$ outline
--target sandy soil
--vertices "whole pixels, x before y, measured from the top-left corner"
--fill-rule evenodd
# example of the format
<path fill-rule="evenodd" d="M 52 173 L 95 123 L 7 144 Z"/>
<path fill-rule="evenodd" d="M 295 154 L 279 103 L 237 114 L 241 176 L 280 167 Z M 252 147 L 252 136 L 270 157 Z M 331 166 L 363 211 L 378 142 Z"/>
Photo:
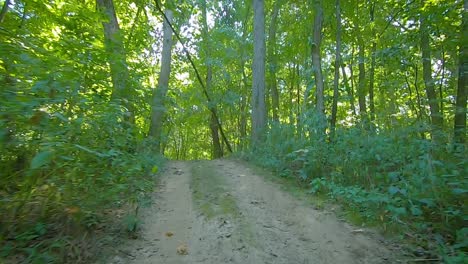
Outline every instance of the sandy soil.
<path fill-rule="evenodd" d="M 340 221 L 333 213 L 322 210 L 316 210 L 286 193 L 274 184 L 257 175 L 250 169 L 237 162 L 229 160 L 217 160 L 213 161 L 181 162 L 169 162 L 154 196 L 154 205 L 144 211 L 141 237 L 119 246 L 118 254 L 109 257 L 107 263 L 143 263 L 161 264 L 184 263 L 233 263 L 254 264 L 269 263 L 273 264 L 326 263 L 334 264 L 373 263 L 399 263 L 384 241 L 374 234 Z"/>

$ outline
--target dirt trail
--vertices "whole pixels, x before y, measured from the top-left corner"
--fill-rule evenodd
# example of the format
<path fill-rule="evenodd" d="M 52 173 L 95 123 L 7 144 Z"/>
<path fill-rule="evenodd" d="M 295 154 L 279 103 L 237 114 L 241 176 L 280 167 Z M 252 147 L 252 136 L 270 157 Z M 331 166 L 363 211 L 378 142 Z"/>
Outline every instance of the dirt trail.
<path fill-rule="evenodd" d="M 156 264 L 189 263 L 270 263 L 274 264 L 325 263 L 397 263 L 391 251 L 376 237 L 361 232 L 336 218 L 332 213 L 316 210 L 286 193 L 273 183 L 268 182 L 240 163 L 228 160 L 177 162 L 169 163 L 154 198 L 154 205 L 143 213 L 142 238 L 133 241 L 120 249 L 120 254 L 110 259 L 108 263 L 152 263 Z"/>

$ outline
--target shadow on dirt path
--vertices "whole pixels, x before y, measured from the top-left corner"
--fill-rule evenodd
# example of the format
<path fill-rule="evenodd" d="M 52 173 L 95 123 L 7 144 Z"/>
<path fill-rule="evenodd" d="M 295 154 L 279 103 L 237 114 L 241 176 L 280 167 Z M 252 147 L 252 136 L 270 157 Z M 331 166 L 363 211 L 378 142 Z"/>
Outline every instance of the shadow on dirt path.
<path fill-rule="evenodd" d="M 182 162 L 176 161 L 169 163 L 161 179 L 161 183 L 154 197 L 154 204 L 142 214 L 143 220 L 141 238 L 122 245 L 119 251 L 124 253 L 111 257 L 107 263 L 152 263 L 156 264 L 197 263 L 240 263 L 253 264 L 270 263 L 274 264 L 325 263 L 335 264 L 342 263 L 400 263 L 388 248 L 382 239 L 361 230 L 357 233 L 355 228 L 337 219 L 332 213 L 316 210 L 286 193 L 273 183 L 268 182 L 240 163 L 229 160 Z"/>

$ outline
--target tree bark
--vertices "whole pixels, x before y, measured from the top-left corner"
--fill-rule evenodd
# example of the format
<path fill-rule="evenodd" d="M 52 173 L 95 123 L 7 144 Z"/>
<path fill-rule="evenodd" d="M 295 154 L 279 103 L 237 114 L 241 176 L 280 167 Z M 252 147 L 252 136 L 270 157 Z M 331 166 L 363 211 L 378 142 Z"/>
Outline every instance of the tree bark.
<path fill-rule="evenodd" d="M 254 43 L 253 74 L 253 81 L 252 112 L 252 147 L 259 143 L 266 127 L 266 118 L 265 95 L 265 31 L 264 0 L 253 0 L 254 16 Z"/>
<path fill-rule="evenodd" d="M 273 9 L 271 17 L 271 21 L 269 31 L 268 43 L 269 73 L 269 90 L 271 91 L 272 107 L 273 120 L 277 122 L 279 121 L 279 115 L 278 117 L 279 107 L 279 96 L 277 84 L 277 80 L 276 73 L 278 68 L 276 55 L 276 37 L 277 19 L 280 7 L 282 3 L 282 0 L 276 0 Z"/>
<path fill-rule="evenodd" d="M 116 99 L 124 99 L 128 92 L 129 89 L 128 84 L 129 74 L 126 59 L 125 50 L 123 44 L 123 39 L 116 15 L 114 5 L 112 0 L 96 0 L 97 8 L 106 15 L 108 21 L 102 23 L 104 28 L 105 46 L 108 53 L 108 60 L 110 65 L 111 75 L 114 90 L 111 96 Z"/>
<path fill-rule="evenodd" d="M 361 36 L 360 38 L 359 36 L 358 53 L 358 67 L 359 71 L 358 78 L 358 96 L 359 110 L 361 117 L 362 121 L 366 122 L 367 117 L 366 96 L 367 92 L 366 91 L 366 78 L 364 56 L 364 43 Z"/>
<path fill-rule="evenodd" d="M 0 12 L 0 23 L 2 23 L 3 22 L 8 11 L 9 7 L 11 1 L 10 0 L 6 0 L 4 3 L 4 4 Z"/>
<path fill-rule="evenodd" d="M 354 95 L 352 83 L 352 79 L 351 81 L 351 85 L 350 86 L 349 81 L 346 74 L 345 67 L 344 63 L 342 63 L 341 68 L 343 78 L 343 82 L 347 92 L 349 99 L 350 106 L 353 116 L 356 116 L 356 111 Z M 351 68 L 349 69 L 352 69 L 352 65 Z"/>
<path fill-rule="evenodd" d="M 458 75 L 458 82 L 456 102 L 455 116 L 454 121 L 454 143 L 462 148 L 463 148 L 466 140 L 467 102 L 468 69 L 468 51 L 467 47 L 468 37 L 468 19 L 467 15 L 468 9 L 468 0 L 464 0 L 464 6 L 460 36 Z"/>
<path fill-rule="evenodd" d="M 431 56 L 430 45 L 429 28 L 427 22 L 427 16 L 423 11 L 420 16 L 420 43 L 422 55 L 423 74 L 423 78 L 426 90 L 430 111 L 431 123 L 432 127 L 431 132 L 431 136 L 434 142 L 440 142 L 442 136 L 440 135 L 443 124 L 443 118 L 440 112 L 439 107 L 437 96 L 435 90 L 435 85 L 432 76 Z M 424 5 L 424 0 L 422 2 Z"/>
<path fill-rule="evenodd" d="M 312 55 L 312 60 L 314 71 L 314 75 L 316 87 L 316 111 L 319 118 L 319 129 L 320 133 L 324 133 L 326 124 L 325 123 L 325 116 L 324 93 L 324 83 L 322 70 L 321 59 L 321 50 L 320 52 L 322 36 L 323 18 L 323 13 L 322 0 L 315 0 L 315 15 L 313 32 Z"/>
<path fill-rule="evenodd" d="M 247 138 L 247 123 L 249 115 L 249 105 L 250 100 L 249 95 L 250 93 L 245 92 L 241 94 L 240 103 L 239 110 L 240 108 L 239 125 L 239 131 L 240 137 L 239 142 L 240 150 L 244 150 L 246 146 Z M 248 78 L 246 72 L 245 60 L 246 56 L 246 50 L 245 46 L 247 35 L 248 26 L 247 25 L 249 20 L 250 14 L 250 5 L 246 5 L 246 16 L 242 24 L 242 40 L 240 46 L 241 53 L 240 58 L 241 79 L 242 81 L 241 86 L 241 90 L 248 91 L 250 86 L 248 83 Z"/>
<path fill-rule="evenodd" d="M 358 71 L 359 69 L 358 78 L 358 83 L 357 87 L 358 99 L 359 111 L 361 118 L 361 122 L 363 122 L 365 127 L 367 127 L 367 113 L 366 98 L 367 94 L 366 87 L 366 82 L 365 59 L 365 51 L 364 42 L 363 38 L 362 33 L 359 27 L 360 22 L 359 20 L 359 16 L 357 16 L 356 30 L 358 46 Z M 359 4 L 357 1 L 357 14 L 359 14 Z"/>
<path fill-rule="evenodd" d="M 375 71 L 376 57 L 375 59 L 376 51 L 376 42 L 374 38 L 373 38 L 372 42 L 371 53 L 371 62 L 369 74 L 369 102 L 370 118 L 371 122 L 375 120 L 375 114 L 374 95 L 374 83 Z M 370 18 L 371 24 L 373 24 L 375 20 L 375 15 L 374 17 L 375 11 L 375 2 L 372 2 L 370 8 Z M 372 35 L 375 36 L 375 27 L 372 27 Z"/>
<path fill-rule="evenodd" d="M 171 68 L 171 54 L 173 42 L 172 39 L 172 31 L 167 21 L 164 19 L 163 28 L 163 44 L 161 62 L 161 68 L 159 76 L 157 88 L 154 90 L 151 109 L 151 121 L 149 134 L 154 140 L 154 149 L 157 153 L 161 153 L 161 148 L 162 132 L 164 116 L 166 111 L 165 104 Z M 165 10 L 166 17 L 171 23 L 173 15 L 171 10 Z"/>
<path fill-rule="evenodd" d="M 207 13 L 206 0 L 202 0 L 202 21 L 203 25 L 202 32 L 205 44 L 205 57 L 207 70 L 206 81 L 206 91 L 211 92 L 212 82 L 213 69 L 211 61 L 211 47 L 208 32 Z M 209 105 L 211 114 L 210 117 L 210 128 L 212 140 L 212 157 L 216 159 L 217 158 L 222 158 L 223 154 L 220 142 L 219 133 L 219 128 L 216 117 L 217 109 L 216 105 Z"/>
<path fill-rule="evenodd" d="M 338 90 L 339 82 L 339 78 L 340 74 L 339 74 L 341 62 L 341 19 L 340 0 L 336 0 L 335 4 L 336 14 L 336 39 L 335 58 L 334 81 L 333 99 L 332 108 L 331 123 L 330 121 L 331 138 L 334 139 L 335 130 L 337 115 L 337 106 L 339 94 L 339 88 Z"/>

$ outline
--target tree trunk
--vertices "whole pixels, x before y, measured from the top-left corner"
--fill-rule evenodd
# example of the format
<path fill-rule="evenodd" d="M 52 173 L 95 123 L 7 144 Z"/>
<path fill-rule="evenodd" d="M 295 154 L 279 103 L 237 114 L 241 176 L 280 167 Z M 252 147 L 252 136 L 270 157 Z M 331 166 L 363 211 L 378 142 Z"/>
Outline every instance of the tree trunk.
<path fill-rule="evenodd" d="M 111 75 L 114 90 L 112 94 L 113 98 L 118 99 L 123 99 L 127 95 L 129 74 L 127 66 L 125 50 L 123 44 L 123 37 L 120 30 L 114 7 L 113 0 L 95 0 L 99 11 L 103 12 L 107 16 L 108 21 L 102 23 L 104 28 L 105 46 L 108 53 L 108 60 L 110 65 Z"/>
<path fill-rule="evenodd" d="M 10 0 L 6 0 L 4 3 L 4 4 L 0 12 L 0 22 L 1 24 L 4 20 L 9 8 L 10 2 Z"/>
<path fill-rule="evenodd" d="M 259 143 L 266 127 L 266 118 L 265 95 L 265 31 L 264 0 L 253 0 L 254 16 L 254 43 L 253 74 L 253 81 L 252 112 L 252 147 Z"/>
<path fill-rule="evenodd" d="M 323 19 L 323 13 L 322 0 L 315 0 L 315 14 L 313 34 L 312 53 L 312 60 L 314 71 L 314 75 L 316 87 L 316 111 L 319 118 L 319 128 L 318 130 L 321 134 L 325 132 L 325 117 L 324 94 L 324 83 L 321 62 L 321 53 L 320 53 L 322 33 Z"/>
<path fill-rule="evenodd" d="M 161 144 L 164 115 L 166 111 L 165 103 L 171 68 L 171 52 L 173 43 L 172 38 L 172 31 L 166 20 L 164 20 L 163 27 L 163 44 L 161 62 L 161 68 L 159 76 L 157 88 L 154 90 L 151 109 L 151 121 L 149 134 L 154 140 L 154 149 L 157 153 L 161 153 Z M 171 10 L 166 10 L 165 13 L 170 23 L 171 22 L 173 15 Z"/>
<path fill-rule="evenodd" d="M 336 26 L 337 24 L 336 32 L 336 41 L 335 58 L 334 81 L 333 101 L 332 106 L 332 113 L 330 126 L 331 134 L 331 138 L 334 139 L 336 121 L 337 117 L 337 106 L 339 94 L 339 88 L 338 90 L 339 82 L 339 74 L 341 62 L 341 19 L 340 0 L 336 0 L 335 4 L 336 14 Z"/>
<path fill-rule="evenodd" d="M 350 84 L 346 74 L 344 62 L 341 66 L 342 75 L 343 77 L 343 81 L 347 94 L 348 94 L 350 106 L 353 116 L 356 116 L 356 111 L 353 88 L 352 83 L 352 79 Z M 351 70 L 352 68 L 352 64 L 350 68 Z"/>
<path fill-rule="evenodd" d="M 209 106 L 213 109 L 211 109 L 210 122 L 210 128 L 212 140 L 212 157 L 216 159 L 217 158 L 221 158 L 223 155 L 219 134 L 219 128 L 218 123 L 216 117 L 217 111 L 217 107 L 215 106 Z M 206 85 L 208 92 L 211 88 L 212 84 L 212 66 L 209 66 L 207 70 Z"/>
<path fill-rule="evenodd" d="M 202 0 L 202 19 L 203 25 L 202 32 L 205 44 L 205 58 L 207 70 L 206 81 L 206 88 L 207 92 L 211 92 L 212 82 L 213 69 L 211 61 L 211 47 L 208 32 L 207 13 L 206 0 Z M 218 123 L 216 117 L 217 109 L 216 105 L 209 105 L 210 111 L 211 112 L 210 119 L 210 127 L 212 142 L 212 157 L 216 159 L 217 158 L 221 158 L 223 155 L 219 135 L 219 128 Z"/>
<path fill-rule="evenodd" d="M 360 22 L 359 19 L 359 3 L 357 2 L 357 13 L 358 15 L 356 21 L 355 31 L 357 35 L 358 53 L 358 68 L 359 72 L 358 77 L 358 83 L 357 88 L 358 98 L 359 112 L 361 117 L 361 121 L 366 128 L 367 126 L 367 114 L 366 97 L 367 93 L 366 88 L 366 83 L 365 60 L 365 51 L 364 42 L 362 34 L 363 34 L 359 27 Z"/>
<path fill-rule="evenodd" d="M 435 90 L 435 85 L 432 77 L 431 56 L 430 45 L 429 28 L 426 20 L 427 18 L 423 11 L 420 16 L 420 43 L 422 55 L 423 74 L 423 78 L 426 90 L 426 94 L 428 99 L 432 127 L 431 132 L 431 136 L 434 141 L 440 143 L 441 139 L 441 135 L 440 135 L 443 124 L 443 118 L 440 112 L 437 98 Z M 424 5 L 424 0 L 422 2 Z"/>
<path fill-rule="evenodd" d="M 362 121 L 366 122 L 367 117 L 366 96 L 366 80 L 364 56 L 364 44 L 361 36 L 360 38 L 358 46 L 358 67 L 359 71 L 358 80 L 358 96 L 359 110 L 361 117 Z"/>
<path fill-rule="evenodd" d="M 288 90 L 289 94 L 289 122 L 292 126 L 293 125 L 295 121 L 294 117 L 294 113 L 295 109 L 294 110 L 295 98 L 294 100 L 295 75 L 296 71 L 295 70 L 295 64 L 293 63 L 289 63 L 288 66 L 288 77 L 290 77 L 290 86 Z"/>
<path fill-rule="evenodd" d="M 272 106 L 273 120 L 277 122 L 279 121 L 278 113 L 279 109 L 279 95 L 278 91 L 277 84 L 276 72 L 278 67 L 277 63 L 276 52 L 276 37 L 277 19 L 280 7 L 282 0 L 276 0 L 273 9 L 271 17 L 271 21 L 269 31 L 268 43 L 269 75 L 269 89 L 271 92 Z"/>
<path fill-rule="evenodd" d="M 468 74 L 468 52 L 467 48 L 468 38 L 468 20 L 467 16 L 468 8 L 468 0 L 464 0 L 464 10 L 462 20 L 462 26 L 460 37 L 460 42 L 459 51 L 458 82 L 456 104 L 454 123 L 454 143 L 462 147 L 463 147 L 466 139 L 467 103 L 467 96 Z"/>
<path fill-rule="evenodd" d="M 370 118 L 371 122 L 375 120 L 375 115 L 374 94 L 374 88 L 375 66 L 376 44 L 375 39 L 372 40 L 371 55 L 371 64 L 369 74 L 369 96 Z M 370 18 L 371 24 L 373 24 L 375 20 L 374 14 L 375 6 L 375 2 L 372 2 L 370 8 Z M 372 31 L 372 35 L 375 36 L 375 31 L 373 26 Z"/>
<path fill-rule="evenodd" d="M 240 108 L 239 124 L 239 128 L 240 140 L 239 144 L 241 150 L 244 150 L 246 146 L 247 136 L 247 124 L 249 113 L 249 104 L 250 100 L 249 95 L 251 93 L 244 92 L 243 94 L 241 93 L 240 103 L 239 110 Z M 245 66 L 246 50 L 245 45 L 241 44 L 240 48 L 241 52 L 240 59 L 240 66 L 242 77 L 241 76 L 242 82 L 241 86 L 243 91 L 248 91 L 250 86 L 248 83 L 248 79 L 247 75 L 245 71 L 246 70 Z M 247 8 L 246 16 L 242 25 L 242 42 L 240 43 L 246 43 L 247 33 L 248 28 L 247 24 L 250 16 L 250 4 L 245 8 Z"/>

